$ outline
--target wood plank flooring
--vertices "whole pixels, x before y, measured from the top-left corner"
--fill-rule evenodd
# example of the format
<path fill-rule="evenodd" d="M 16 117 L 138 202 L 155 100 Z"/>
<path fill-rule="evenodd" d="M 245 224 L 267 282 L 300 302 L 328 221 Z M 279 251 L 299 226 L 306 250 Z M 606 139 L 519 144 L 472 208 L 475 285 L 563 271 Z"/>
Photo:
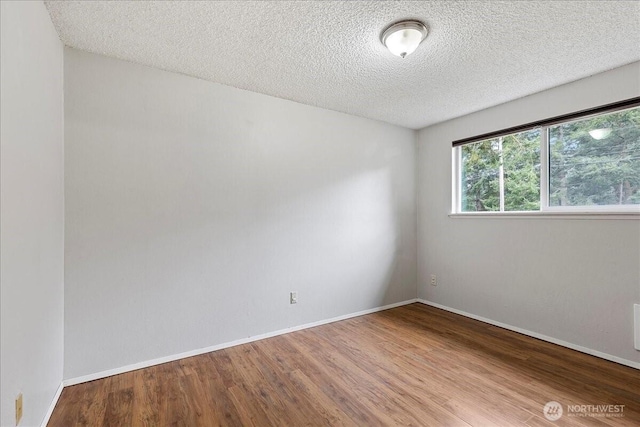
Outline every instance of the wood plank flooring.
<path fill-rule="evenodd" d="M 528 426 L 555 425 L 640 426 L 640 371 L 597 358 L 421 304 L 405 306 L 351 319 L 65 388 L 48 426 L 317 426 L 321 425 L 344 426 Z M 567 416 L 567 405 L 599 405 L 604 404 L 624 405 L 622 418 Z M 541 410 L 547 401 L 557 401 L 564 405 L 565 415 L 555 422 L 548 421 Z"/>

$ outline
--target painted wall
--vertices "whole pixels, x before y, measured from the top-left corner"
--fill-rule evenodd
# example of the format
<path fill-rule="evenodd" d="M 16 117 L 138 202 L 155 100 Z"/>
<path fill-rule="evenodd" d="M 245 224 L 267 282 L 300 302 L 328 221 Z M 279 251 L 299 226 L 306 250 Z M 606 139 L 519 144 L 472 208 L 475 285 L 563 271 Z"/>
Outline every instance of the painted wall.
<path fill-rule="evenodd" d="M 414 298 L 416 294 L 415 194 L 415 131 L 291 102 L 67 48 L 65 54 L 66 209 L 65 292 L 65 379 L 85 375 Z M 289 305 L 289 291 L 299 291 L 299 304 Z"/>
<path fill-rule="evenodd" d="M 420 298 L 634 362 L 640 362 L 640 352 L 633 348 L 633 303 L 640 303 L 640 220 L 599 219 L 595 220 L 500 218 L 451 218 L 451 141 L 458 139 L 604 104 L 640 95 L 640 62 L 630 65 L 421 130 L 418 135 L 418 164 L 417 193 L 418 215 L 418 294 Z M 438 275 L 438 287 L 429 285 L 430 274 Z"/>
<path fill-rule="evenodd" d="M 0 345 L 1 385 L 1 407 L 0 426 L 15 426 L 14 400 L 19 392 L 23 393 L 23 418 L 20 425 L 33 426 L 41 423 L 62 380 L 63 358 L 63 295 L 64 213 L 63 48 L 42 2 L 4 2 L 0 3 L 1 26 L 0 91 L 0 236 L 1 341 Z"/>

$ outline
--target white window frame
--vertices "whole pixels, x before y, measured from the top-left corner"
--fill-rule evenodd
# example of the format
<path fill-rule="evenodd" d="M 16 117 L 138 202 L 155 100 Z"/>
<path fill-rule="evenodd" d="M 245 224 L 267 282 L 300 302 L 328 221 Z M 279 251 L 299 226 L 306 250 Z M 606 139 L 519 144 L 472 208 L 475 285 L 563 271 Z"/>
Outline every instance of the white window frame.
<path fill-rule="evenodd" d="M 621 215 L 627 218 L 640 219 L 640 205 L 615 205 L 549 206 L 549 189 L 550 164 L 549 153 L 549 128 L 556 125 L 584 120 L 596 116 L 635 108 L 639 108 L 640 98 L 634 98 L 616 104 L 631 103 L 627 108 L 620 108 L 588 114 L 580 112 L 565 116 L 571 118 L 560 120 L 564 116 L 547 120 L 551 124 L 535 124 L 520 126 L 512 132 L 508 130 L 496 132 L 494 137 L 488 134 L 486 138 L 482 136 L 475 138 L 474 143 L 497 137 L 510 135 L 528 130 L 540 129 L 540 209 L 533 211 L 504 211 L 501 199 L 501 210 L 497 211 L 467 212 L 462 212 L 462 196 L 461 192 L 462 178 L 462 145 L 455 145 L 452 149 L 452 196 L 450 216 L 476 217 L 481 216 L 542 216 L 547 215 L 551 216 L 560 215 Z M 615 104 L 610 104 L 593 110 L 601 110 Z"/>

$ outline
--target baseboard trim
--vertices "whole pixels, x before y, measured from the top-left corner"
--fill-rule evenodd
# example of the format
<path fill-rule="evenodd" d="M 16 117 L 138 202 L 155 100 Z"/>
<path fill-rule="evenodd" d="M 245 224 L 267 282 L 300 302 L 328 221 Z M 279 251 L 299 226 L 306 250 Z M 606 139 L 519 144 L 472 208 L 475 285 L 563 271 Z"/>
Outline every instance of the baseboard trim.
<path fill-rule="evenodd" d="M 417 302 L 457 314 L 509 330 L 571 349 L 587 354 L 640 370 L 640 363 L 632 361 L 598 351 L 574 344 L 538 333 L 527 330 L 473 314 L 419 298 Z"/>
<path fill-rule="evenodd" d="M 356 317 L 418 302 L 416 298 L 400 302 L 361 311 L 323 320 L 283 329 L 272 332 L 249 337 L 194 350 L 154 359 L 96 373 L 68 379 L 63 381 L 63 386 L 70 386 L 128 372 L 153 366 L 189 357 L 253 342 L 289 333 Z"/>
<path fill-rule="evenodd" d="M 43 420 L 41 425 L 42 427 L 46 427 L 55 408 L 63 390 L 64 386 L 63 382 L 61 382 L 57 389 L 53 399 L 45 416 Z"/>

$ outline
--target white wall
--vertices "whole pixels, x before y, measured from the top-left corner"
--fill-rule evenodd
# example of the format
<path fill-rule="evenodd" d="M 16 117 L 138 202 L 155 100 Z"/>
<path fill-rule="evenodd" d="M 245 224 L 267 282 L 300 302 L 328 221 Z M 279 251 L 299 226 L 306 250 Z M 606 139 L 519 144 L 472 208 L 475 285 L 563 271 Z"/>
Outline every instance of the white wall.
<path fill-rule="evenodd" d="M 416 296 L 415 191 L 415 131 L 291 102 L 66 48 L 65 59 L 66 205 L 65 337 L 65 375 L 67 379 L 409 299 Z M 299 304 L 289 305 L 289 291 L 299 291 Z"/>
<path fill-rule="evenodd" d="M 634 362 L 640 362 L 640 352 L 633 348 L 633 303 L 640 303 L 640 220 L 607 220 L 452 218 L 448 216 L 451 206 L 451 141 L 458 139 L 629 98 L 640 94 L 640 62 L 421 130 L 418 135 L 418 255 L 419 297 L 430 301 Z M 429 286 L 430 274 L 438 275 L 438 287 Z"/>
<path fill-rule="evenodd" d="M 1 407 L 0 426 L 15 426 L 14 400 L 19 392 L 23 393 L 23 419 L 20 425 L 30 426 L 40 424 L 62 380 L 63 358 L 63 271 L 64 237 L 63 48 L 42 2 L 4 2 L 0 3 L 1 26 L 0 92 L 1 104 L 0 182 L 1 206 L 0 219 L 1 357 Z"/>

